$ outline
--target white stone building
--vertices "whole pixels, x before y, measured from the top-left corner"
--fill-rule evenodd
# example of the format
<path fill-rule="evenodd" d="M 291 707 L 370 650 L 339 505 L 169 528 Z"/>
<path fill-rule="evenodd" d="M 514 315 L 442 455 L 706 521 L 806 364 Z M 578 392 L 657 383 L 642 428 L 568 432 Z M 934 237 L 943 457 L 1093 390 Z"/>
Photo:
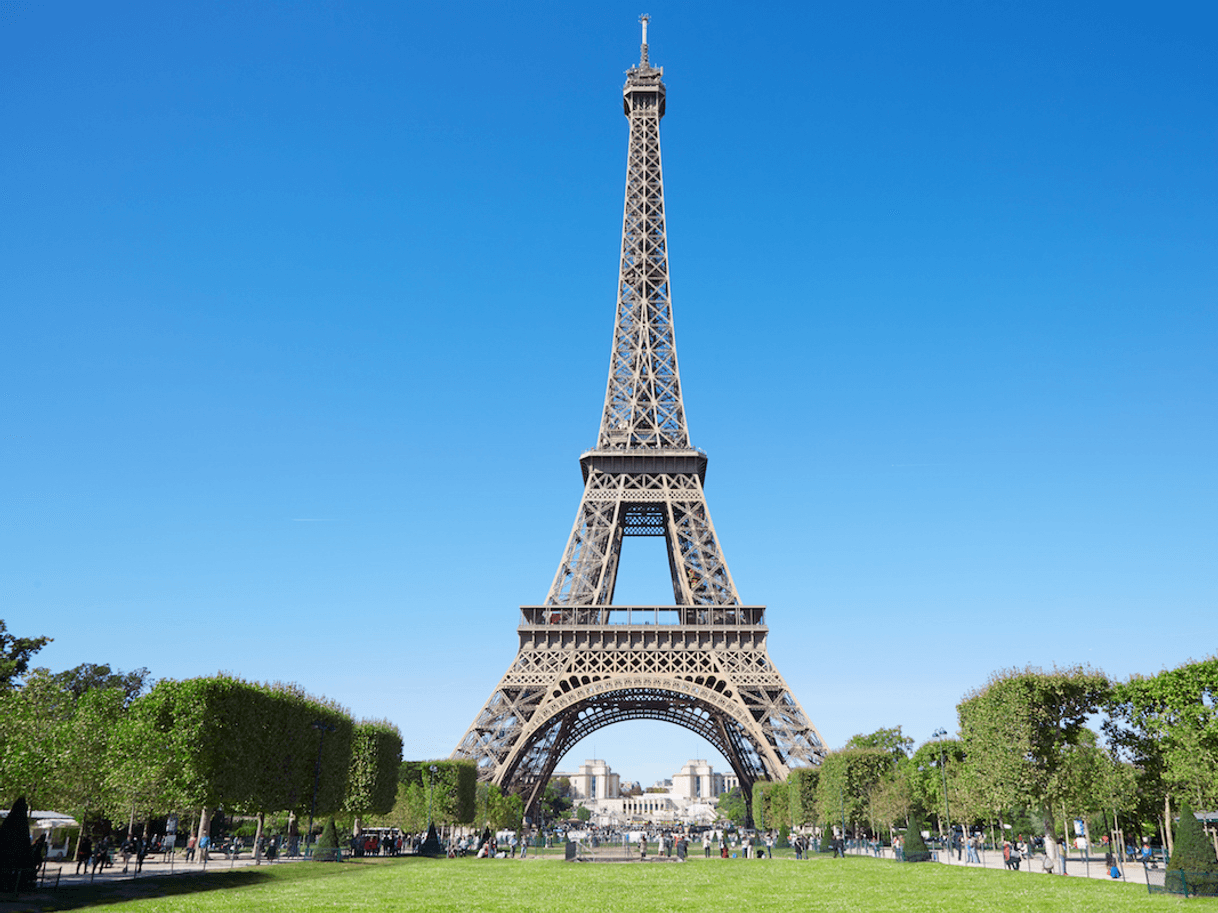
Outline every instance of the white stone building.
<path fill-rule="evenodd" d="M 604 760 L 591 759 L 580 766 L 577 773 L 567 775 L 571 783 L 573 795 L 576 800 L 591 800 L 596 801 L 619 798 L 621 794 L 619 775 L 612 772 Z M 585 801 L 577 804 L 587 804 Z"/>
<path fill-rule="evenodd" d="M 608 826 L 626 826 L 645 823 L 662 824 L 710 824 L 716 819 L 716 800 L 727 788 L 725 781 L 738 782 L 736 777 L 716 773 L 706 760 L 689 760 L 672 779 L 660 781 L 649 791 L 637 796 L 621 796 L 619 775 L 613 773 L 604 761 L 587 761 L 576 774 L 555 775 L 570 777 L 576 805 L 587 807 L 596 823 Z"/>

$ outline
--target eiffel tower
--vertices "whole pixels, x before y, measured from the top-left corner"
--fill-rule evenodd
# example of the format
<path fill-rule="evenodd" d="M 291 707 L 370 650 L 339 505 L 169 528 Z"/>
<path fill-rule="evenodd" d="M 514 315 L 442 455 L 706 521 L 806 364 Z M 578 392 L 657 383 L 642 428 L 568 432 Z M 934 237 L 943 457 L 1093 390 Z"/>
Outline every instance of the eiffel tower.
<path fill-rule="evenodd" d="M 622 98 L 630 126 L 617 310 L 607 389 L 597 445 L 579 459 L 585 486 L 570 538 L 543 606 L 521 606 L 518 655 L 451 756 L 476 761 L 480 778 L 523 796 L 526 810 L 533 808 L 560 758 L 579 741 L 600 728 L 628 720 L 660 720 L 683 726 L 705 739 L 726 758 L 747 792 L 757 780 L 783 779 L 792 768 L 817 764 L 824 752 L 822 739 L 767 654 L 764 607 L 742 605 L 717 538 L 703 492 L 708 456 L 690 444 L 679 378 L 670 294 L 659 133 L 666 95 L 661 69 L 649 64 L 645 15 L 639 65 L 628 70 Z M 664 536 L 675 598 L 672 606 L 621 606 L 612 603 L 624 536 Z"/>

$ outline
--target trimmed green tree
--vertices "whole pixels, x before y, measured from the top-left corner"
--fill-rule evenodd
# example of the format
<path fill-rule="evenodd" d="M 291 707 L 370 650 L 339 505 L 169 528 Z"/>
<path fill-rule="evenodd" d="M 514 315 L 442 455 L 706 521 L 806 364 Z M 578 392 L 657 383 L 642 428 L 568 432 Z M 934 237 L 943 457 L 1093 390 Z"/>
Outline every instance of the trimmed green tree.
<path fill-rule="evenodd" d="M 422 813 L 422 820 L 425 825 L 427 805 L 430 796 L 433 821 L 455 824 L 474 824 L 477 813 L 477 767 L 472 761 L 443 759 L 428 761 L 403 761 L 399 769 L 399 782 L 407 788 L 407 793 L 418 806 L 417 811 Z"/>
<path fill-rule="evenodd" d="M 894 754 L 889 748 L 860 748 L 848 748 L 828 754 L 820 767 L 817 787 L 816 806 L 822 819 L 857 832 L 862 822 L 873 822 L 872 795 L 882 781 L 893 777 L 896 762 Z"/>
<path fill-rule="evenodd" d="M 786 784 L 758 781 L 753 784 L 751 791 L 751 813 L 753 827 L 759 830 L 764 830 L 773 826 L 771 811 L 773 794 L 776 787 L 782 787 Z"/>
<path fill-rule="evenodd" d="M 1180 817 L 1176 827 L 1174 847 L 1167 865 L 1165 887 L 1169 892 L 1190 895 L 1213 896 L 1218 895 L 1218 862 L 1213 845 L 1207 836 L 1201 823 L 1194 814 L 1188 802 L 1183 802 L 1180 807 Z"/>
<path fill-rule="evenodd" d="M 363 720 L 354 727 L 351 756 L 344 810 L 353 815 L 357 830 L 361 819 L 371 814 L 378 815 L 388 814 L 395 804 L 402 758 L 402 740 L 398 728 L 387 721 L 375 721 Z"/>
<path fill-rule="evenodd" d="M 977 805 L 997 812 L 1021 806 L 1038 810 L 1044 822 L 1046 846 L 1052 859 L 1057 860 L 1053 811 L 1074 797 L 1076 779 L 1073 768 L 1080 756 L 1077 748 L 1094 740 L 1084 724 L 1108 698 L 1110 686 L 1104 673 L 1082 666 L 1046 672 L 1032 667 L 995 673 L 984 687 L 973 692 L 958 704 L 961 737 L 967 764 L 982 792 Z"/>
<path fill-rule="evenodd" d="M 788 807 L 792 823 L 796 828 L 815 824 L 817 819 L 816 790 L 820 769 L 813 767 L 808 768 L 798 768 L 791 771 L 788 777 Z"/>
<path fill-rule="evenodd" d="M 226 676 L 180 681 L 163 681 L 131 705 L 120 741 L 126 750 L 115 766 L 115 774 L 139 785 L 138 794 L 163 810 L 203 806 L 198 834 L 207 833 L 212 809 L 218 805 L 249 813 L 278 810 L 308 813 L 312 808 L 315 781 L 317 815 L 332 815 L 341 809 L 347 785 L 353 723 L 344 710 L 335 703 L 311 697 L 296 685 L 257 685 Z M 320 750 L 320 777 L 315 775 Z"/>
<path fill-rule="evenodd" d="M 920 810 L 915 810 L 911 815 L 904 842 L 903 861 L 908 862 L 922 862 L 929 861 L 931 857 L 929 850 L 921 833 L 923 826 L 923 817 Z"/>

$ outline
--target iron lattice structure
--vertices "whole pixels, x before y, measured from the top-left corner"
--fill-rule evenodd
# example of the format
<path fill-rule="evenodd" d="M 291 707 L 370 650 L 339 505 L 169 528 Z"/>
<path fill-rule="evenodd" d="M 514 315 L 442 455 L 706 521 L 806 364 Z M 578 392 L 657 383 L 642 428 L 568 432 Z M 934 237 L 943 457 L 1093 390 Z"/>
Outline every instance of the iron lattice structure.
<path fill-rule="evenodd" d="M 544 605 L 522 607 L 516 658 L 452 755 L 477 762 L 480 777 L 522 795 L 527 809 L 534 806 L 559 759 L 579 741 L 602 727 L 626 720 L 661 720 L 682 726 L 702 736 L 728 760 L 746 791 L 758 780 L 784 778 L 791 768 L 820 763 L 824 743 L 767 653 L 764 607 L 742 605 L 715 533 L 703 491 L 708 457 L 690 445 L 679 377 L 670 291 L 659 131 L 666 104 L 662 69 L 649 65 L 645 16 L 640 64 L 628 71 L 622 99 L 630 130 L 617 308 L 609 375 L 597 446 L 580 457 L 585 489 L 568 542 Z M 664 536 L 675 598 L 671 606 L 617 606 L 612 603 L 624 536 Z"/>

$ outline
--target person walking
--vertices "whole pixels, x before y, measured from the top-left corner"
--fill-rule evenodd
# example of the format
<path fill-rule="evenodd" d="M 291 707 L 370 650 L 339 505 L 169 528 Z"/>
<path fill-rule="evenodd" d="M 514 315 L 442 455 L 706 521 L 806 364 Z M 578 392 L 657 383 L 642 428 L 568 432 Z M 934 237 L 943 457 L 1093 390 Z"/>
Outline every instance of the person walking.
<path fill-rule="evenodd" d="M 92 841 L 88 835 L 83 834 L 79 837 L 75 858 L 76 864 L 76 874 L 79 875 L 81 871 L 81 867 L 84 866 L 87 875 L 89 863 L 92 857 Z"/>
<path fill-rule="evenodd" d="M 31 846 L 36 874 L 40 871 L 45 862 L 47 851 L 47 835 L 43 831 Z"/>

